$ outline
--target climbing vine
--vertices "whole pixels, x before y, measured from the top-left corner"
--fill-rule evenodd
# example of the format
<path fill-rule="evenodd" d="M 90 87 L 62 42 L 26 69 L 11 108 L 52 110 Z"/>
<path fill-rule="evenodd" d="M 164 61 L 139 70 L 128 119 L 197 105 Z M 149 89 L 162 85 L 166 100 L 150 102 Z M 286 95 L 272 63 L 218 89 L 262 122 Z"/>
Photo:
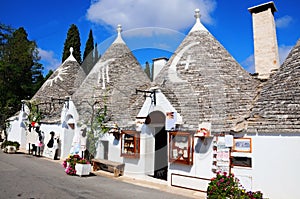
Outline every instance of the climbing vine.
<path fill-rule="evenodd" d="M 96 108 L 97 103 L 99 102 L 95 102 L 92 107 L 93 108 L 92 115 L 90 123 L 90 128 L 87 132 L 87 152 L 86 156 L 90 161 L 96 155 L 98 144 L 100 137 L 102 136 L 109 131 L 109 129 L 105 124 L 110 118 L 107 110 L 107 106 L 104 104 L 102 108 Z"/>

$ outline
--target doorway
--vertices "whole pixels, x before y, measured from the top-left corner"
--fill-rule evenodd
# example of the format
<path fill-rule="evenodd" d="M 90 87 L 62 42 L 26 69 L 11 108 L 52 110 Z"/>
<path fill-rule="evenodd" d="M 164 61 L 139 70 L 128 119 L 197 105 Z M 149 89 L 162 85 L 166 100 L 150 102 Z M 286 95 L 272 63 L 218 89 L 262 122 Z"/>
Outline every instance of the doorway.
<path fill-rule="evenodd" d="M 155 111 L 149 114 L 150 120 L 149 125 L 154 129 L 154 133 L 153 135 L 155 140 L 154 145 L 155 143 L 154 150 L 154 178 L 165 180 L 167 180 L 168 172 L 168 149 L 167 136 L 167 132 L 165 129 L 165 121 L 166 117 L 165 116 L 162 112 L 158 111 Z"/>
<path fill-rule="evenodd" d="M 154 173 L 154 177 L 160 179 L 167 180 L 168 166 L 168 158 L 167 131 L 166 133 L 165 128 L 164 125 L 161 129 L 160 127 L 158 131 L 155 135 L 155 154 Z M 158 129 L 156 128 L 155 128 L 156 130 Z"/>

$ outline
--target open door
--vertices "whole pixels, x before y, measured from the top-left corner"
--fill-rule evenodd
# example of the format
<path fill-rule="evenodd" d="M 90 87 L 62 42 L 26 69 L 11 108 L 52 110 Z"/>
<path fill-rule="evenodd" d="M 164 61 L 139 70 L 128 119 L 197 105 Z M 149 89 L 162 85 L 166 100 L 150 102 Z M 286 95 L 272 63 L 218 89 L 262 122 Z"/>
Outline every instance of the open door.
<path fill-rule="evenodd" d="M 160 179 L 167 180 L 168 168 L 168 156 L 167 137 L 167 131 L 165 131 L 165 127 L 164 126 L 160 128 L 154 128 L 159 131 L 155 134 L 155 152 L 154 177 Z"/>

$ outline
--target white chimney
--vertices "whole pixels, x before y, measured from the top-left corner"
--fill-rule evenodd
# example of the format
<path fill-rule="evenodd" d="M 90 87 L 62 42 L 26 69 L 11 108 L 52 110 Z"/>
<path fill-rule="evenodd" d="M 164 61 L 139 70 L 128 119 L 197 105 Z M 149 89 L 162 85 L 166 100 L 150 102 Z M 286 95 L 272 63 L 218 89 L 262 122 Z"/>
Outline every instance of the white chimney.
<path fill-rule="evenodd" d="M 153 62 L 152 75 L 153 73 L 153 80 L 155 80 L 155 79 L 167 62 L 169 60 L 165 57 L 159 57 L 161 58 L 156 58 L 152 60 Z"/>
<path fill-rule="evenodd" d="M 249 11 L 252 15 L 253 27 L 254 49 L 255 68 L 255 72 L 258 73 L 258 78 L 265 79 L 269 78 L 270 74 L 278 69 L 280 65 L 279 61 L 278 48 L 276 33 L 276 28 L 274 18 L 274 14 L 277 10 L 273 1 L 272 1 L 254 7 L 248 8 Z"/>

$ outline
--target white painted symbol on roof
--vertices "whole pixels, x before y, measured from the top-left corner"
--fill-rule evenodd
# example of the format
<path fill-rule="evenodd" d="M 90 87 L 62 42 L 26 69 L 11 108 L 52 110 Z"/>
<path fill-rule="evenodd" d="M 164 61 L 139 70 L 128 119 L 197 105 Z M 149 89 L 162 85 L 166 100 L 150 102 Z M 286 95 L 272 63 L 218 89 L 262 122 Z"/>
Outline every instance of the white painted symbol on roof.
<path fill-rule="evenodd" d="M 105 79 L 108 84 L 110 82 L 109 75 L 109 64 L 115 60 L 116 59 L 112 58 L 110 59 L 109 59 L 103 62 L 100 62 L 99 67 L 97 67 L 101 69 L 99 69 L 98 78 L 98 83 L 101 83 L 101 79 L 102 81 L 102 89 L 105 89 L 106 85 L 105 84 Z"/>
<path fill-rule="evenodd" d="M 194 42 L 189 44 L 180 50 L 175 56 L 169 68 L 168 72 L 168 76 L 170 80 L 170 81 L 175 82 L 187 82 L 187 80 L 184 80 L 179 77 L 178 76 L 177 71 L 177 67 L 176 69 L 177 64 L 185 52 L 193 46 L 194 46 L 200 43 L 198 42 Z"/>
<path fill-rule="evenodd" d="M 182 61 L 181 64 L 185 64 L 185 68 L 183 69 L 188 70 L 190 64 L 196 62 L 195 60 L 191 60 L 191 55 L 188 55 L 188 56 L 186 61 Z"/>
<path fill-rule="evenodd" d="M 59 79 L 60 81 L 64 81 L 63 77 L 61 76 L 66 75 L 69 73 L 67 72 L 70 67 L 71 66 L 66 66 L 68 67 L 62 68 L 62 67 L 57 69 L 54 73 L 54 75 L 53 73 L 54 77 L 50 79 L 50 78 L 43 84 L 42 89 L 43 91 L 45 87 L 49 85 L 51 87 L 52 87 L 54 82 L 55 84 L 58 80 Z"/>

